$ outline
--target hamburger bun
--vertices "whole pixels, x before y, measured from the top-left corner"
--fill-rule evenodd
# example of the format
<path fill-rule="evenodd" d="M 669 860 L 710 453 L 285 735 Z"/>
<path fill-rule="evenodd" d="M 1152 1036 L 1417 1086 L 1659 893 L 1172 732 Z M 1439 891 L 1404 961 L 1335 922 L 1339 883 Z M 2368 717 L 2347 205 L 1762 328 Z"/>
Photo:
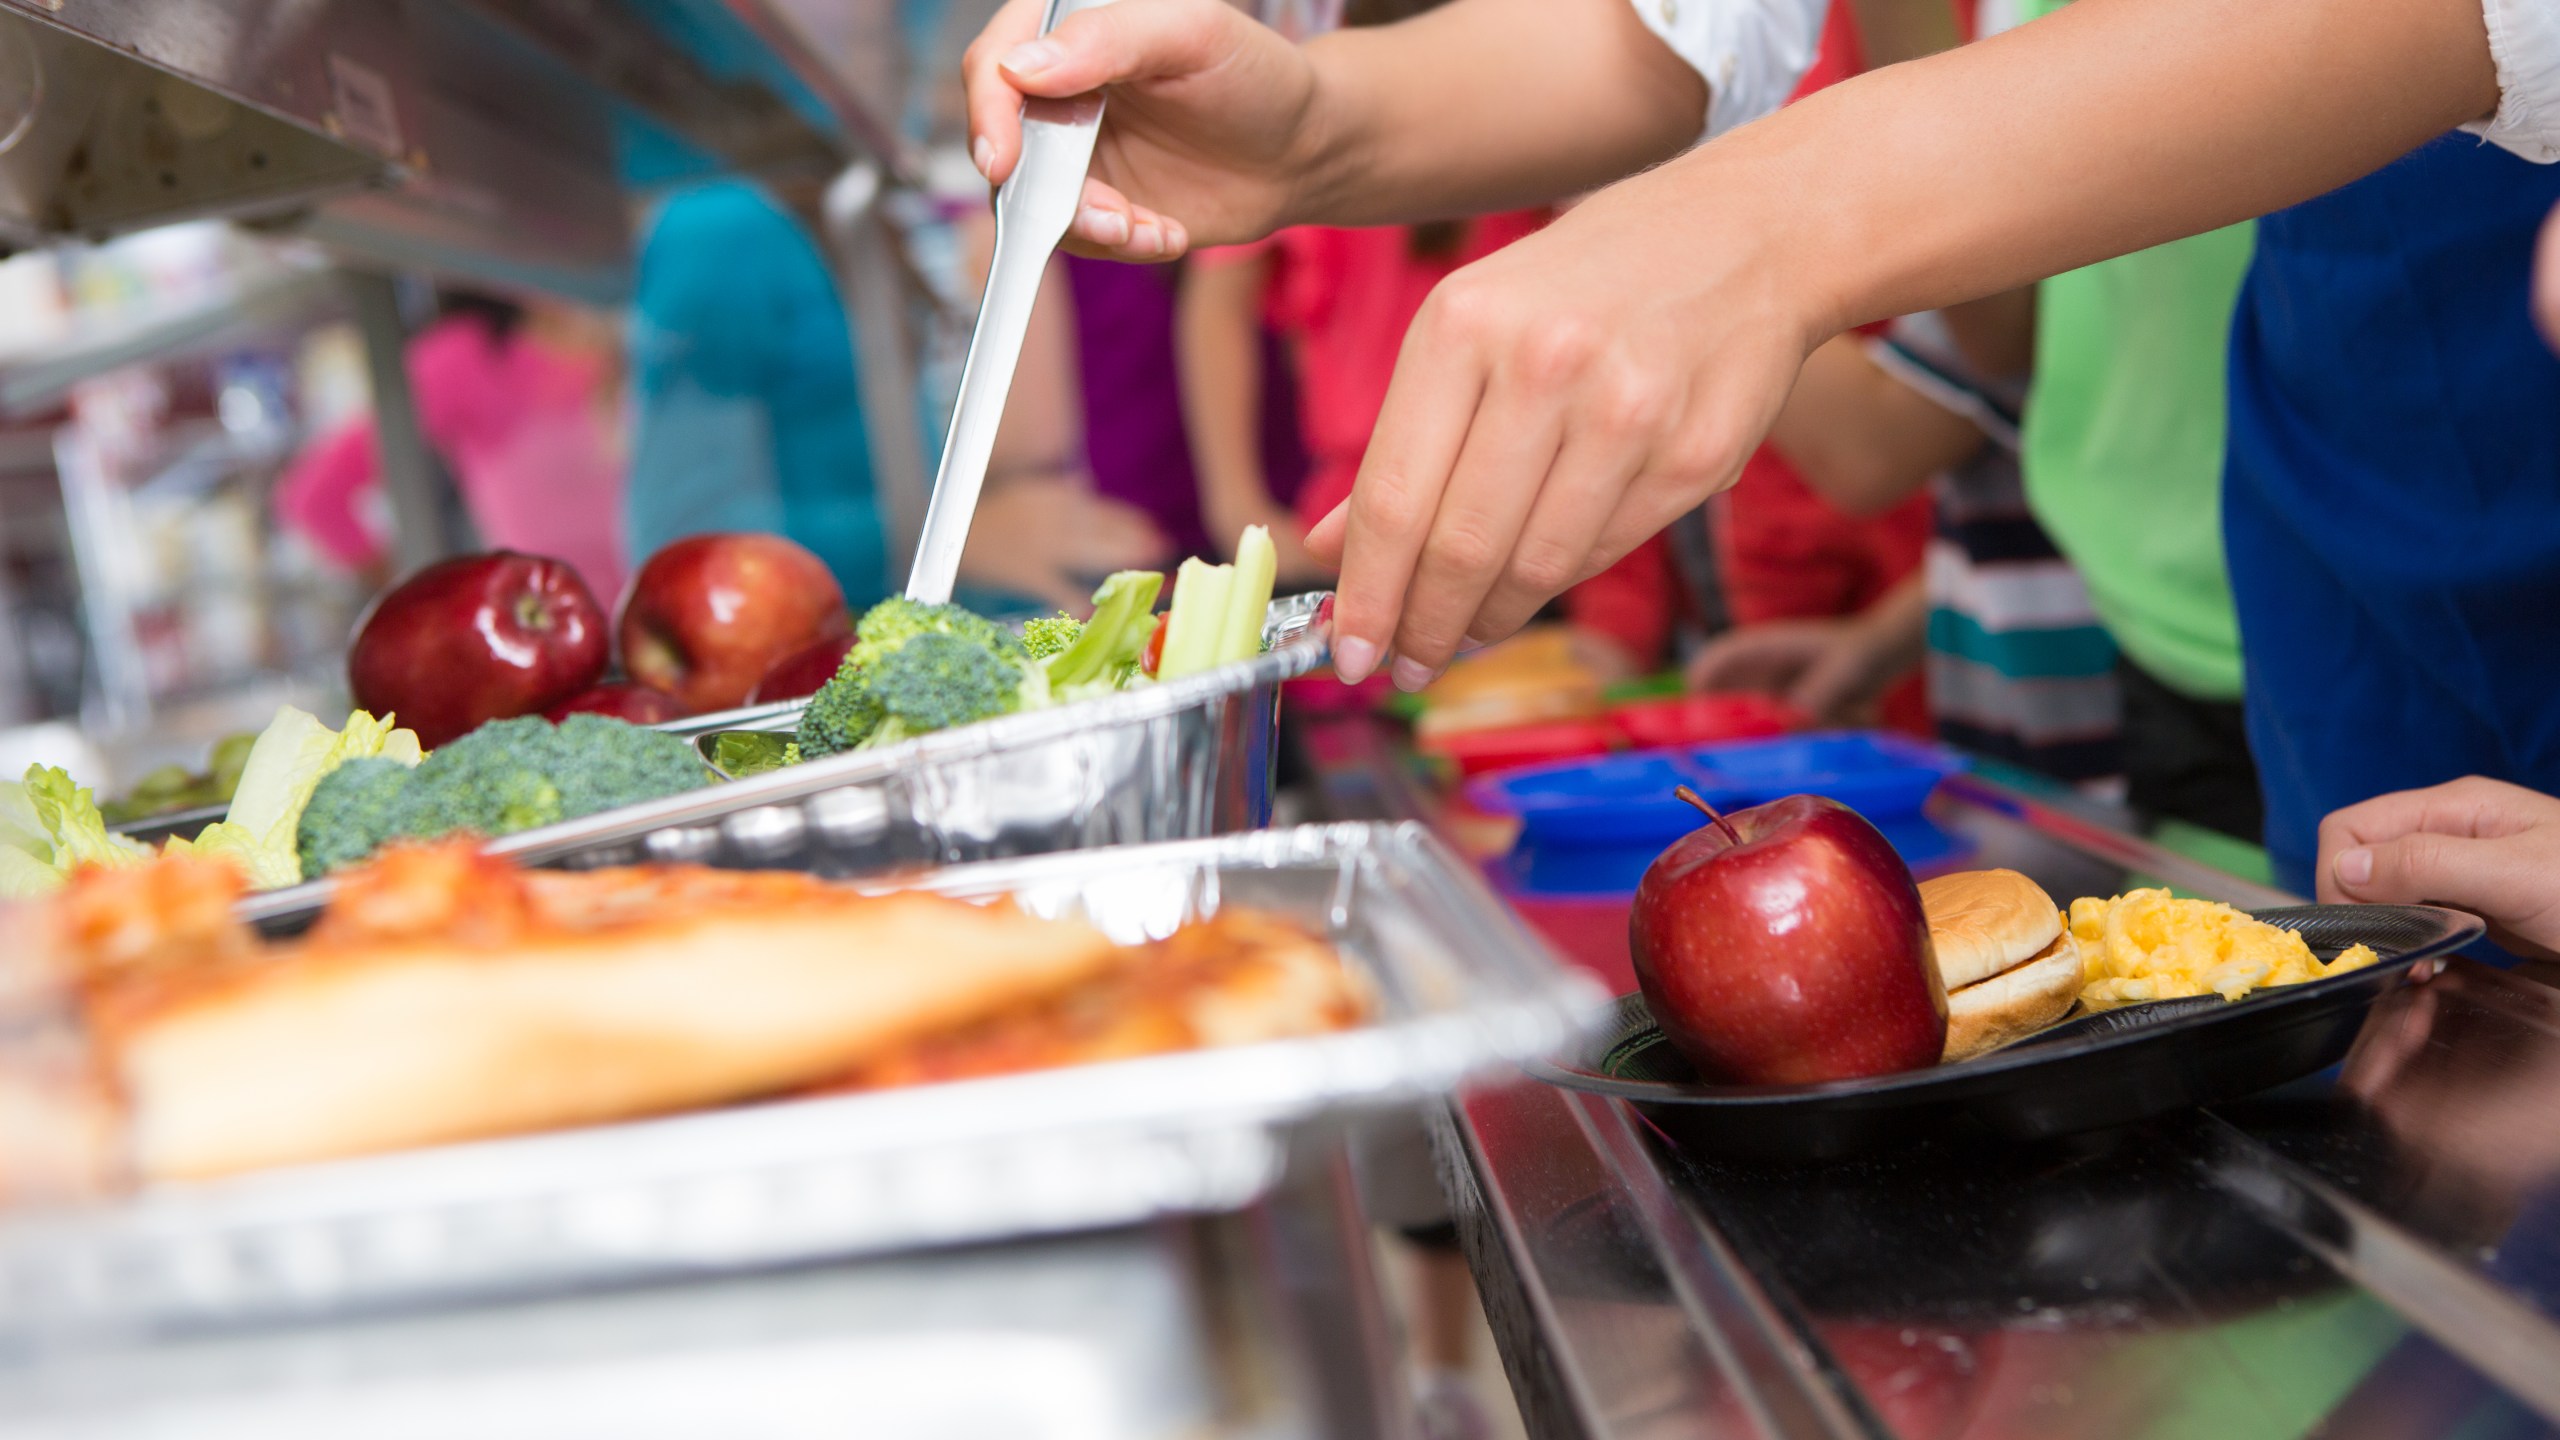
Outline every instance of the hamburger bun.
<path fill-rule="evenodd" d="M 1598 717 L 1605 708 L 1602 681 L 1576 653 L 1570 628 L 1553 624 L 1530 629 L 1460 660 L 1420 695 L 1427 709 L 1416 723 L 1416 737 L 1427 742 L 1466 732 L 1546 722 Z"/>
<path fill-rule="evenodd" d="M 2063 932 L 2062 913 L 2042 888 L 2017 871 L 1998 869 L 1949 874 L 1924 882 L 1918 888 L 1930 926 L 1941 979 L 1949 992 L 1989 979 L 2042 954 Z"/>
<path fill-rule="evenodd" d="M 2068 936 L 2058 937 L 2045 952 L 1999 975 L 1949 993 L 1947 1039 L 1942 1062 L 1954 1062 L 1987 1053 L 2059 1022 L 2075 1005 L 2084 981 L 2077 949 Z"/>
<path fill-rule="evenodd" d="M 2058 1022 L 2074 1007 L 2083 984 L 2082 965 L 2058 908 L 2042 888 L 2018 872 L 2005 869 L 1955 873 L 1923 883 L 1919 889 L 1932 934 L 1933 948 L 1948 998 L 1948 1029 L 1943 1061 L 1954 1062 L 1989 1052 Z"/>

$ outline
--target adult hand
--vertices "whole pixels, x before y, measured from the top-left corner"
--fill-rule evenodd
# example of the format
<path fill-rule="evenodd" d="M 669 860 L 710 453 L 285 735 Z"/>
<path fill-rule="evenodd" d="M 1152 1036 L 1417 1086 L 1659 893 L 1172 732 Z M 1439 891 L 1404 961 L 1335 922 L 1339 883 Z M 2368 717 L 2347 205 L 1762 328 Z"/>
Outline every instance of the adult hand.
<path fill-rule="evenodd" d="M 2476 775 L 2438 786 L 2390 794 L 2336 811 L 2320 824 L 2316 890 L 2321 901 L 2442 904 L 2476 913 L 2489 922 L 2493 938 L 2512 951 L 2549 958 L 2560 953 L 2560 799 Z"/>
<path fill-rule="evenodd" d="M 1771 621 L 1742 626 L 1715 638 L 1692 659 L 1684 675 L 1689 689 L 1702 692 L 1749 691 L 1780 698 L 1820 724 L 1840 724 L 1871 718 L 1878 699 L 1895 677 L 1882 661 L 1865 628 L 1855 617 Z"/>
<path fill-rule="evenodd" d="M 1090 612 L 1090 593 L 1099 579 L 1115 571 L 1161 565 L 1168 557 L 1169 543 L 1144 513 L 1124 503 L 1097 495 L 1073 477 L 1045 474 L 1014 477 L 988 488 L 975 515 L 959 567 L 959 577 L 969 584 L 1008 592 L 1081 616 Z"/>
<path fill-rule="evenodd" d="M 1221 0 L 1127 0 L 1071 16 L 1045 37 L 1037 35 L 1045 0 L 1011 0 L 971 45 L 963 58 L 973 160 L 992 184 L 1008 178 L 1020 156 L 1020 109 L 1026 97 L 1067 97 L 1113 85 L 1080 210 L 1064 243 L 1074 253 L 1127 260 L 1170 260 L 1191 246 L 1257 238 L 1278 225 L 1311 167 L 1315 73 L 1302 50 Z"/>
<path fill-rule="evenodd" d="M 1693 156 L 1602 192 L 1540 232 L 1457 272 L 1437 287 L 1407 334 L 1382 414 L 1349 501 L 1309 532 L 1309 551 L 1342 570 L 1336 601 L 1336 669 L 1351 681 L 1367 676 L 1392 649 L 1398 686 L 1418 690 L 1450 662 L 1462 642 L 1491 643 L 1519 628 L 1553 595 L 1598 573 L 1732 479 L 1778 412 L 1807 352 L 1832 330 L 1808 303 L 1816 294 L 1750 224 L 1718 211 L 1712 192 L 1684 179 Z"/>

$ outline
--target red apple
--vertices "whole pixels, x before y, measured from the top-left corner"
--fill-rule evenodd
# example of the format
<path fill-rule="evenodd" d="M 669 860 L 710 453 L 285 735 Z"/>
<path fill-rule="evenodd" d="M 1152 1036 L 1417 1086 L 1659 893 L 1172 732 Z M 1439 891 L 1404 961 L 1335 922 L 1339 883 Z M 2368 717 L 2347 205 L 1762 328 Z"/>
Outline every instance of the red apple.
<path fill-rule="evenodd" d="M 636 725 L 653 725 L 683 718 L 690 713 L 672 696 L 650 687 L 628 682 L 613 682 L 594 686 L 544 712 L 546 717 L 556 722 L 572 713 L 594 713 L 624 720 Z"/>
<path fill-rule="evenodd" d="M 541 712 L 594 685 L 604 668 L 609 648 L 604 612 L 572 567 L 561 561 L 509 551 L 450 558 L 427 566 L 375 600 L 359 620 L 347 661 L 354 704 L 377 715 L 392 714 L 432 749 L 488 721 Z"/>
<path fill-rule="evenodd" d="M 652 554 L 632 580 L 620 607 L 617 629 L 625 669 L 634 680 L 672 694 L 697 714 L 739 706 L 769 669 L 787 656 L 851 628 L 842 593 L 825 564 L 808 550 L 782 537 L 754 532 L 690 535 Z"/>
<path fill-rule="evenodd" d="M 1946 1006 L 1923 906 L 1908 868 L 1875 827 L 1856 812 L 1827 798 L 1795 796 L 1723 816 L 1672 845 L 1647 869 L 1633 901 L 1629 941 L 1639 984 L 1657 1024 L 1706 1079 L 1719 1083 L 1795 1084 L 1869 1076 L 1936 1064 L 1944 1049 Z"/>
<path fill-rule="evenodd" d="M 844 658 L 856 642 L 856 634 L 849 632 L 821 640 L 783 658 L 767 671 L 747 698 L 752 705 L 813 695 L 839 672 Z"/>

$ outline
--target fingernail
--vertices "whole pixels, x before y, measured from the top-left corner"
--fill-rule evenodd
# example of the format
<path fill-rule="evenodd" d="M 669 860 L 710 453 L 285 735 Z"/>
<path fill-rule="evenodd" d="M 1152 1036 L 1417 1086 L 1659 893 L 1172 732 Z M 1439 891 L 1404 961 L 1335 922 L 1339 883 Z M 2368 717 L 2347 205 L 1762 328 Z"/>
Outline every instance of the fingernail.
<path fill-rule="evenodd" d="M 1129 247 L 1140 255 L 1161 255 L 1165 248 L 1165 237 L 1161 226 L 1151 220 L 1141 220 L 1134 225 Z"/>
<path fill-rule="evenodd" d="M 2357 848 L 2344 851 L 2337 857 L 2334 867 L 2337 879 L 2343 886 L 2358 887 L 2371 881 L 2374 865 L 2373 853 L 2367 848 Z"/>
<path fill-rule="evenodd" d="M 1168 251 L 1178 251 L 1187 247 L 1187 233 L 1179 222 L 1168 219 L 1165 223 L 1165 243 Z"/>
<path fill-rule="evenodd" d="M 1398 689 L 1408 693 L 1418 693 L 1429 685 L 1435 677 L 1435 673 L 1429 666 L 1408 657 L 1400 657 L 1393 666 L 1393 682 Z"/>
<path fill-rule="evenodd" d="M 1341 639 L 1334 648 L 1334 667 L 1339 678 L 1346 683 L 1358 683 L 1367 678 L 1376 666 L 1379 651 L 1374 644 L 1363 639 L 1354 637 Z"/>
<path fill-rule="evenodd" d="M 1081 210 L 1080 223 L 1089 238 L 1100 244 L 1117 247 L 1126 243 L 1130 236 L 1130 222 L 1125 214 L 1097 206 L 1086 206 Z"/>
<path fill-rule="evenodd" d="M 995 153 L 991 142 L 981 137 L 975 140 L 972 149 L 973 163 L 982 177 L 992 179 L 991 171 L 995 160 Z"/>
<path fill-rule="evenodd" d="M 1045 40 L 1037 40 L 1019 45 L 1007 53 L 1000 63 L 1002 67 L 1019 77 L 1028 78 L 1056 64 L 1063 57 L 1059 46 Z"/>

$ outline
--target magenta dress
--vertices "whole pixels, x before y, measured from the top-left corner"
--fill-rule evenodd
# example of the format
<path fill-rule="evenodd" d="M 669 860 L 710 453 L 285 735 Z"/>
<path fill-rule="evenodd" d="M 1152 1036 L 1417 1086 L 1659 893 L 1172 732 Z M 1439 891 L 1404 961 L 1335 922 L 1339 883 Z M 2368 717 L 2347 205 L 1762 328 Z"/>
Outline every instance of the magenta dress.
<path fill-rule="evenodd" d="M 1182 556 L 1218 553 L 1202 526 L 1198 489 L 1185 434 L 1174 345 L 1175 301 L 1182 270 L 1177 266 L 1131 264 L 1066 257 L 1074 301 L 1088 463 L 1098 492 L 1144 511 Z M 1266 335 L 1263 443 L 1265 472 L 1280 504 L 1289 504 L 1308 467 L 1290 369 L 1283 347 Z"/>

